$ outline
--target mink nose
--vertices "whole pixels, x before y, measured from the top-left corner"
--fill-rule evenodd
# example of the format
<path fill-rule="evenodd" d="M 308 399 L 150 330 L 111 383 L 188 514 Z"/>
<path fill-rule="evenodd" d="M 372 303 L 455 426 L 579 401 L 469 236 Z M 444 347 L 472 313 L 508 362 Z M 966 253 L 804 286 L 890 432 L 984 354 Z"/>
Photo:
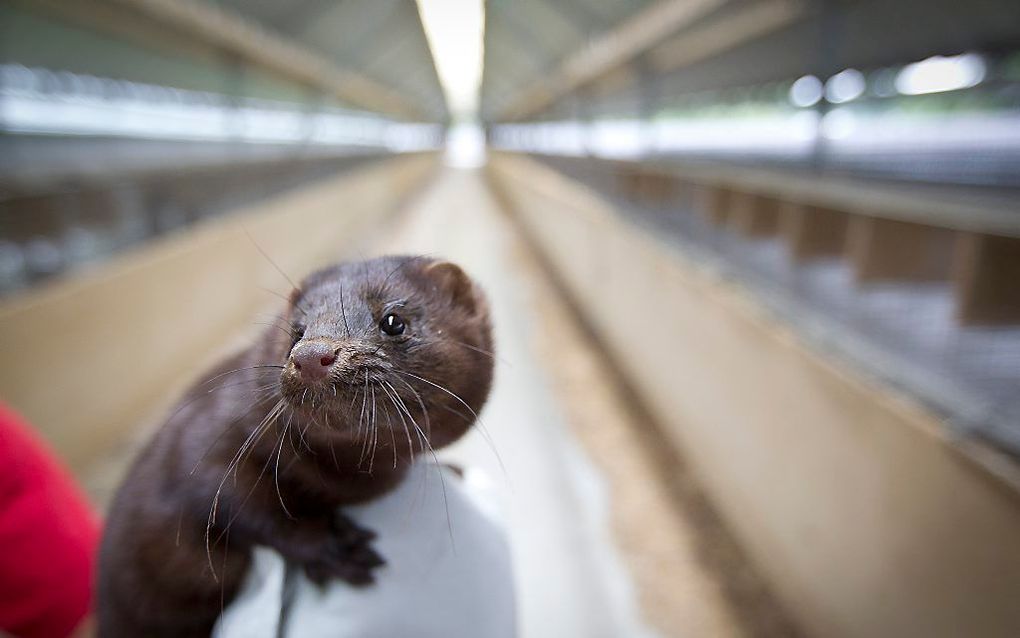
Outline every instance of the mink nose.
<path fill-rule="evenodd" d="M 327 375 L 331 366 L 336 360 L 336 355 L 331 345 L 322 341 L 299 342 L 291 352 L 290 358 L 294 366 L 305 380 L 321 379 Z"/>

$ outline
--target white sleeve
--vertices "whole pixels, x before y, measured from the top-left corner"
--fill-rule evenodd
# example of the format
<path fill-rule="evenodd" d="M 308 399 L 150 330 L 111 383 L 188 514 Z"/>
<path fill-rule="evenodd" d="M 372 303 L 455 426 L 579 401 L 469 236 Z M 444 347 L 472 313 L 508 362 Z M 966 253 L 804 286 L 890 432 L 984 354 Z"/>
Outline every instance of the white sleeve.
<path fill-rule="evenodd" d="M 283 559 L 271 549 L 258 548 L 254 554 L 252 566 L 237 597 L 225 611 L 213 634 L 218 638 L 327 638 L 391 638 L 396 635 L 425 638 L 513 638 L 516 634 L 516 615 L 510 554 L 504 531 L 487 506 L 467 486 L 477 482 L 462 480 L 433 463 L 418 462 L 397 489 L 374 502 L 344 509 L 357 523 L 379 534 L 373 545 L 388 563 L 377 571 L 375 585 L 357 589 L 339 581 L 320 588 L 306 579 L 298 569 L 287 569 Z"/>

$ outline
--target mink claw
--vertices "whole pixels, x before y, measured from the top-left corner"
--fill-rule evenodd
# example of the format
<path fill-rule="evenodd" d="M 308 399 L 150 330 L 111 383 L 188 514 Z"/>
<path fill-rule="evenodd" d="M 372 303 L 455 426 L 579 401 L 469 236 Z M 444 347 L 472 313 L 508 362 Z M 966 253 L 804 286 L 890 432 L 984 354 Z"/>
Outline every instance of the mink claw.
<path fill-rule="evenodd" d="M 351 542 L 374 540 L 378 536 L 372 530 L 362 527 L 346 514 L 338 510 L 335 514 L 332 521 L 332 527 L 335 533 L 345 538 L 352 538 Z"/>
<path fill-rule="evenodd" d="M 319 587 L 324 587 L 332 578 L 329 567 L 325 564 L 320 562 L 309 563 L 304 565 L 305 574 L 308 579 Z"/>
<path fill-rule="evenodd" d="M 335 530 L 334 534 L 324 548 L 321 556 L 303 565 L 308 579 L 321 587 L 333 580 L 340 580 L 354 586 L 366 586 L 375 582 L 373 571 L 387 563 L 371 546 L 370 542 L 376 535 L 372 532 L 356 526 L 350 521 L 348 527 Z"/>
<path fill-rule="evenodd" d="M 349 556 L 346 560 L 335 558 L 311 562 L 304 565 L 305 573 L 308 579 L 320 587 L 324 587 L 329 583 L 335 580 L 340 580 L 354 586 L 365 586 L 373 584 L 376 580 L 372 570 L 386 563 L 374 551 L 367 549 L 368 554 L 363 553 L 358 556 Z"/>

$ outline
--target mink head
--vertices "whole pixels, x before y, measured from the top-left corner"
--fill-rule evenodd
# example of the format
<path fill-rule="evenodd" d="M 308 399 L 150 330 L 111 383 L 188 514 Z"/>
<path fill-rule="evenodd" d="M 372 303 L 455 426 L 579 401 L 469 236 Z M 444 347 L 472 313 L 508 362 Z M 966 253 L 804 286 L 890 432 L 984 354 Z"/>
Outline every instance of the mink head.
<path fill-rule="evenodd" d="M 380 441 L 407 455 L 449 444 L 469 429 L 488 396 L 493 372 L 492 342 L 488 306 L 481 291 L 459 267 L 451 263 L 424 257 L 395 256 L 336 265 L 309 275 L 292 294 L 287 317 L 292 335 L 281 375 L 281 391 L 289 405 L 334 436 L 363 441 Z"/>

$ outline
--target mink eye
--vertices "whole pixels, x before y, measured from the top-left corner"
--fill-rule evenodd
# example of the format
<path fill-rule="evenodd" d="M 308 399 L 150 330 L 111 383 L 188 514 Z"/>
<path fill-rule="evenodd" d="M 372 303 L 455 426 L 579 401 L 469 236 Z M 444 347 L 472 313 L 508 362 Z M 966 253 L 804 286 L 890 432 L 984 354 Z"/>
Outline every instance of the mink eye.
<path fill-rule="evenodd" d="M 292 324 L 291 329 L 292 342 L 292 346 L 302 339 L 304 335 L 305 331 L 305 326 L 297 324 Z"/>
<path fill-rule="evenodd" d="M 392 336 L 397 336 L 404 333 L 406 326 L 404 320 L 398 315 L 394 313 L 388 313 L 380 320 L 379 327 L 384 334 Z"/>

